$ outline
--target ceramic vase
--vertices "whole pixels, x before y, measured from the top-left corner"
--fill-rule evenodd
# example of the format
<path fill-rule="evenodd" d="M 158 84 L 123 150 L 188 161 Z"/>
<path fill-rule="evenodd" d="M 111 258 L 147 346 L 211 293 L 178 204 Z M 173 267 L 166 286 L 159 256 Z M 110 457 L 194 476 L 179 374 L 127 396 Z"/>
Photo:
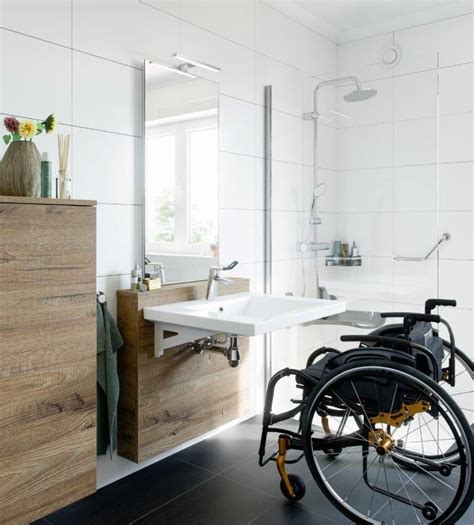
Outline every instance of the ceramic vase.
<path fill-rule="evenodd" d="M 39 197 L 41 190 L 41 156 L 35 144 L 31 141 L 17 141 L 10 143 L 0 164 L 0 195 L 11 196 L 16 196 Z"/>

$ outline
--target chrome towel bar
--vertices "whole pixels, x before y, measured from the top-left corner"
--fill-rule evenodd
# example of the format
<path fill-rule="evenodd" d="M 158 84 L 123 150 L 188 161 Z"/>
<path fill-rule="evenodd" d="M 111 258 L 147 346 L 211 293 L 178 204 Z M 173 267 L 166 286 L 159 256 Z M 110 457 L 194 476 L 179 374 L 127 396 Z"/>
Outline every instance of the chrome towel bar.
<path fill-rule="evenodd" d="M 393 260 L 396 261 L 422 262 L 428 259 L 442 243 L 451 239 L 451 233 L 443 233 L 441 237 L 432 249 L 423 257 L 409 257 L 397 256 L 393 256 Z"/>

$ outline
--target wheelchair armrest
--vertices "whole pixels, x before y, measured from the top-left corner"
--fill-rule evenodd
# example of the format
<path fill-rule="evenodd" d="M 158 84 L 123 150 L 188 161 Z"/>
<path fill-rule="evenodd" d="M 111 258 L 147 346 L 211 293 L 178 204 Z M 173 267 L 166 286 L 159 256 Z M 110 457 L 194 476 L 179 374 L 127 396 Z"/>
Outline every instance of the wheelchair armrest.
<path fill-rule="evenodd" d="M 351 342 L 374 343 L 379 344 L 383 346 L 392 346 L 399 349 L 403 350 L 408 351 L 412 348 L 414 344 L 408 340 L 391 337 L 382 336 L 364 335 L 343 335 L 340 339 L 344 342 Z"/>
<path fill-rule="evenodd" d="M 432 322 L 437 323 L 441 323 L 441 318 L 439 315 L 425 314 L 413 313 L 409 313 L 404 316 L 403 320 L 404 330 L 408 333 L 415 326 L 417 322 L 426 322 L 430 323 Z"/>
<path fill-rule="evenodd" d="M 441 322 L 441 318 L 439 315 L 418 313 L 416 312 L 384 312 L 379 315 L 383 318 L 404 318 L 410 317 L 416 321 L 421 321 L 439 323 Z"/>

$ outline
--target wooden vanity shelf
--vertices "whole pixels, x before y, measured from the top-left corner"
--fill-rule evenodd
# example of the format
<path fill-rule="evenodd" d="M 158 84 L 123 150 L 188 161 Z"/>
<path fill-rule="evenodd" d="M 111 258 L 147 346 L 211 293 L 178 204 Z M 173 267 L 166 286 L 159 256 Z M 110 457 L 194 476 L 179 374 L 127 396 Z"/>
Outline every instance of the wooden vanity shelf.
<path fill-rule="evenodd" d="M 212 430 L 249 412 L 249 380 L 248 338 L 239 338 L 240 364 L 238 368 L 230 368 L 227 359 L 219 353 L 205 350 L 202 355 L 196 354 L 187 344 L 168 349 L 158 359 L 154 355 L 154 325 L 143 318 L 143 308 L 205 298 L 207 282 L 200 281 L 165 286 L 158 290 L 147 292 L 138 292 L 123 290 L 118 292 L 118 325 L 125 342 L 125 348 L 118 353 L 121 390 L 118 412 L 118 454 L 137 463 L 148 459 Z M 233 278 L 234 286 L 220 288 L 221 295 L 249 291 L 248 279 Z"/>

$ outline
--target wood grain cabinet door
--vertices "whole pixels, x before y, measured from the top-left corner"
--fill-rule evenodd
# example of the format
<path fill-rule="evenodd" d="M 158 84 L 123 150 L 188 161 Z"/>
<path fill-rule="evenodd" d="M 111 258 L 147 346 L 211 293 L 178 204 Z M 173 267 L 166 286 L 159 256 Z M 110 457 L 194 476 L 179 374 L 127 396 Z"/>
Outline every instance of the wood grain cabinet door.
<path fill-rule="evenodd" d="M 2 525 L 25 524 L 94 492 L 96 488 L 96 431 L 95 427 L 96 379 L 96 317 L 95 302 L 96 280 L 96 208 L 89 205 L 52 205 L 3 202 L 0 196 L 0 521 Z"/>

